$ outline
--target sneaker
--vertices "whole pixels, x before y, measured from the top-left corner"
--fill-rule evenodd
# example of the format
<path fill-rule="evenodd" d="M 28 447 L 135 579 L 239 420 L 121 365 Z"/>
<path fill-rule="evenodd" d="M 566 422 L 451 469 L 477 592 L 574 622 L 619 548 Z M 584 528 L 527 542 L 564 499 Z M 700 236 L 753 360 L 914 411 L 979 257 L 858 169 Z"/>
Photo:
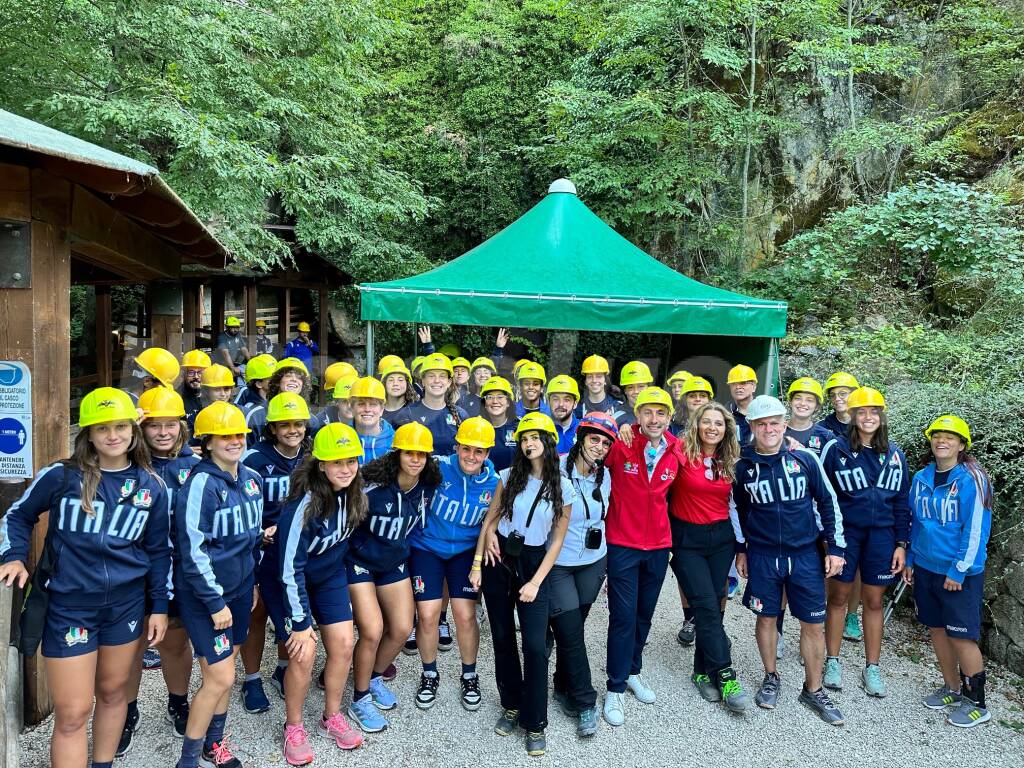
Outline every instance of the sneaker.
<path fill-rule="evenodd" d="M 987 722 L 991 719 L 991 714 L 986 708 L 978 706 L 975 702 L 966 697 L 962 697 L 960 704 L 948 713 L 946 721 L 950 725 L 961 728 L 972 728 Z"/>
<path fill-rule="evenodd" d="M 738 714 L 745 713 L 751 708 L 752 704 L 751 698 L 742 688 L 737 680 L 733 679 L 729 679 L 722 682 L 721 697 L 727 709 L 731 712 Z"/>
<path fill-rule="evenodd" d="M 180 739 L 184 739 L 189 713 L 189 706 L 187 703 L 182 706 L 176 708 L 168 704 L 165 714 L 165 720 L 172 725 L 172 731 L 173 735 Z"/>
<path fill-rule="evenodd" d="M 127 754 L 131 748 L 134 734 L 138 729 L 140 720 L 140 716 L 137 712 L 134 716 L 127 715 L 121 736 L 115 752 L 115 757 L 121 757 Z"/>
<path fill-rule="evenodd" d="M 735 597 L 738 592 L 739 584 L 739 580 L 735 577 L 730 576 L 728 579 L 728 586 L 727 597 L 730 601 Z"/>
<path fill-rule="evenodd" d="M 780 632 L 777 637 L 776 652 L 776 660 L 780 660 L 783 659 L 785 652 L 785 644 L 784 637 Z"/>
<path fill-rule="evenodd" d="M 624 693 L 609 691 L 606 695 L 603 710 L 604 719 L 612 726 L 621 726 L 624 722 Z"/>
<path fill-rule="evenodd" d="M 843 638 L 850 641 L 859 642 L 863 640 L 863 632 L 859 618 L 856 613 L 847 613 L 844 626 Z"/>
<path fill-rule="evenodd" d="M 553 691 L 553 697 L 558 706 L 567 717 L 576 718 L 579 713 L 575 707 L 571 703 L 567 693 L 560 691 Z"/>
<path fill-rule="evenodd" d="M 390 682 L 397 678 L 398 671 L 397 667 L 394 663 L 390 663 L 387 667 L 382 674 L 382 678 L 383 678 L 385 682 Z"/>
<path fill-rule="evenodd" d="M 161 659 L 159 651 L 154 648 L 147 648 L 144 653 L 142 665 L 144 670 L 159 669 L 161 666 Z"/>
<path fill-rule="evenodd" d="M 286 724 L 283 733 L 283 755 L 288 765 L 299 766 L 305 765 L 313 761 L 314 755 L 308 741 L 307 735 L 303 725 L 290 725 Z"/>
<path fill-rule="evenodd" d="M 343 714 L 339 712 L 325 719 L 322 718 L 318 728 L 318 734 L 325 738 L 333 739 L 337 747 L 344 750 L 351 750 L 363 745 L 363 735 L 353 728 Z"/>
<path fill-rule="evenodd" d="M 240 693 L 243 706 L 246 712 L 253 714 L 267 712 L 270 707 L 270 703 L 265 693 L 261 679 L 256 679 L 243 682 Z"/>
<path fill-rule="evenodd" d="M 468 711 L 477 711 L 480 706 L 482 698 L 480 692 L 478 675 L 474 674 L 469 676 L 463 675 L 461 678 L 461 684 L 462 688 L 461 699 L 462 706 Z"/>
<path fill-rule="evenodd" d="M 450 627 L 447 621 L 441 621 L 439 624 L 438 634 L 439 632 L 438 645 L 439 651 L 449 651 L 453 646 L 453 637 L 451 633 Z"/>
<path fill-rule="evenodd" d="M 815 692 L 810 692 L 803 686 L 798 700 L 816 713 L 822 720 L 831 725 L 838 726 L 844 725 L 845 721 L 841 712 L 828 695 L 824 688 L 820 688 Z"/>
<path fill-rule="evenodd" d="M 500 736 L 509 736 L 514 732 L 518 725 L 519 710 L 511 709 L 503 709 L 502 713 L 496 722 L 494 728 L 495 733 Z"/>
<path fill-rule="evenodd" d="M 534 732 L 527 732 L 525 740 L 527 753 L 531 756 L 541 756 L 545 754 L 546 750 L 546 741 L 544 731 L 536 731 Z"/>
<path fill-rule="evenodd" d="M 371 679 L 369 688 L 373 702 L 379 709 L 387 711 L 397 707 L 397 698 L 381 677 L 375 677 Z"/>
<path fill-rule="evenodd" d="M 656 694 L 646 683 L 640 674 L 628 676 L 626 683 L 628 689 L 641 703 L 648 704 L 653 704 L 656 700 Z"/>
<path fill-rule="evenodd" d="M 884 698 L 887 694 L 887 689 L 886 684 L 882 676 L 879 665 L 875 664 L 871 664 L 866 666 L 862 672 L 861 681 L 861 686 L 868 695 L 879 698 Z"/>
<path fill-rule="evenodd" d="M 713 703 L 722 701 L 722 696 L 718 687 L 713 683 L 708 675 L 704 674 L 692 674 L 691 681 L 698 691 L 700 695 L 705 701 Z"/>
<path fill-rule="evenodd" d="M 416 627 L 414 626 L 409 636 L 402 649 L 406 655 L 415 655 L 418 653 L 418 649 L 416 641 Z"/>
<path fill-rule="evenodd" d="M 388 723 L 374 703 L 372 695 L 368 695 L 357 701 L 353 701 L 348 710 L 349 715 L 364 732 L 373 733 L 382 731 L 388 727 Z"/>
<path fill-rule="evenodd" d="M 278 666 L 275 669 L 270 678 L 270 684 L 277 692 L 283 700 L 285 697 L 285 674 L 287 667 L 282 667 Z"/>
<path fill-rule="evenodd" d="M 423 710 L 430 709 L 436 703 L 437 691 L 439 684 L 439 675 L 436 673 L 430 674 L 424 671 L 421 675 L 420 683 L 415 698 L 415 703 L 417 707 Z"/>
<path fill-rule="evenodd" d="M 830 690 L 838 691 L 842 691 L 842 671 L 839 659 L 834 657 L 826 657 L 823 674 L 823 685 Z"/>
<path fill-rule="evenodd" d="M 598 719 L 596 706 L 581 710 L 578 714 L 578 722 L 576 730 L 577 736 L 581 738 L 585 738 L 593 736 L 598 731 Z"/>
<path fill-rule="evenodd" d="M 207 750 L 204 744 L 198 764 L 203 768 L 242 768 L 242 762 L 232 754 L 225 740 L 213 745 L 212 749 Z"/>
<path fill-rule="evenodd" d="M 685 647 L 693 645 L 695 638 L 695 623 L 690 620 L 685 620 L 677 634 L 677 639 L 680 644 Z"/>
<path fill-rule="evenodd" d="M 928 696 L 922 698 L 922 704 L 926 707 L 933 710 L 940 710 L 950 706 L 959 705 L 963 699 L 962 695 L 957 691 L 952 690 L 948 686 L 944 685 Z"/>
<path fill-rule="evenodd" d="M 755 696 L 755 703 L 762 708 L 771 710 L 776 708 L 779 697 L 781 682 L 779 675 L 776 673 L 766 673 L 761 684 L 760 688 Z"/>

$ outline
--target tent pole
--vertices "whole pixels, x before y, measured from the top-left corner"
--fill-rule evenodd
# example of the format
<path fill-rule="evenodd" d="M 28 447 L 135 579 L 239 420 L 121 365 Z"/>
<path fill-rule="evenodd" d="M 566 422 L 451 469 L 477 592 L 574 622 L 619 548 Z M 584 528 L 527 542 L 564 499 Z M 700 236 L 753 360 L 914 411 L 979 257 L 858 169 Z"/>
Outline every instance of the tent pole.
<path fill-rule="evenodd" d="M 366 335 L 366 376 L 371 376 L 374 369 L 375 360 L 374 357 L 374 321 L 368 321 Z"/>
<path fill-rule="evenodd" d="M 767 379 L 772 390 L 766 393 L 777 397 L 781 391 L 781 373 L 779 361 L 779 354 L 778 339 L 772 338 L 770 344 Z"/>

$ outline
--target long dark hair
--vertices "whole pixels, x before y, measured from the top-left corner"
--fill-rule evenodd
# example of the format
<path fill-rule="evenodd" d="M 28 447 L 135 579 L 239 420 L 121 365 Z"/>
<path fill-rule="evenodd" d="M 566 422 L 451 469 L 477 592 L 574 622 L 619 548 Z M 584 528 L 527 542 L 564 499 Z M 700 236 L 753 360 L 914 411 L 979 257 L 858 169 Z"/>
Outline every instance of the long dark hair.
<path fill-rule="evenodd" d="M 576 440 L 566 456 L 565 465 L 565 473 L 571 481 L 576 471 L 576 462 L 579 457 L 587 434 L 596 434 L 608 437 L 599 431 L 585 427 L 577 431 Z M 595 500 L 605 504 L 601 490 L 605 472 L 604 459 L 596 461 L 594 474 L 595 492 Z"/>
<path fill-rule="evenodd" d="M 266 422 L 263 426 L 260 437 L 262 441 L 267 442 L 276 447 L 278 440 L 270 425 L 278 422 Z M 313 439 L 310 433 L 309 423 L 306 419 L 306 429 L 299 450 L 303 454 L 309 454 L 312 447 Z"/>
<path fill-rule="evenodd" d="M 879 427 L 872 437 L 869 447 L 881 454 L 886 454 L 889 448 L 888 425 L 887 415 L 885 410 L 881 410 Z M 861 441 L 859 432 L 856 425 L 856 415 L 851 413 L 851 419 L 847 429 L 847 435 L 851 449 L 855 452 L 860 451 L 864 446 Z"/>
<path fill-rule="evenodd" d="M 544 448 L 540 495 L 551 503 L 554 511 L 554 518 L 558 519 L 563 514 L 563 505 L 561 491 L 561 477 L 557 447 L 554 437 L 548 431 L 538 431 Z M 501 499 L 501 511 L 503 516 L 512 520 L 514 501 L 525 489 L 532 470 L 532 464 L 520 448 L 515 451 L 509 472 L 507 486 L 503 491 Z"/>
<path fill-rule="evenodd" d="M 366 483 L 386 486 L 397 482 L 400 469 L 399 449 L 394 449 L 389 451 L 384 455 L 361 466 L 361 473 Z M 419 482 L 429 486 L 435 487 L 441 484 L 442 480 L 440 470 L 435 459 L 430 455 L 419 477 Z"/>
<path fill-rule="evenodd" d="M 77 468 L 82 472 L 81 497 L 81 507 L 90 517 L 95 515 L 93 504 L 101 476 L 98 454 L 89 439 L 91 427 L 87 427 L 80 430 L 75 439 L 72 456 L 64 462 L 66 467 Z M 140 426 L 132 421 L 132 440 L 126 454 L 131 462 L 150 474 L 156 476 L 152 466 L 150 451 L 144 439 Z"/>
<path fill-rule="evenodd" d="M 320 460 L 310 454 L 292 473 L 288 501 L 302 498 L 306 493 L 310 493 L 310 502 L 306 510 L 303 523 L 305 525 L 314 520 L 324 520 L 333 513 L 335 500 L 338 495 L 320 468 Z M 350 532 L 356 529 L 366 517 L 368 513 L 368 502 L 363 492 L 364 484 L 362 472 L 357 470 L 355 477 L 345 491 L 346 530 Z"/>

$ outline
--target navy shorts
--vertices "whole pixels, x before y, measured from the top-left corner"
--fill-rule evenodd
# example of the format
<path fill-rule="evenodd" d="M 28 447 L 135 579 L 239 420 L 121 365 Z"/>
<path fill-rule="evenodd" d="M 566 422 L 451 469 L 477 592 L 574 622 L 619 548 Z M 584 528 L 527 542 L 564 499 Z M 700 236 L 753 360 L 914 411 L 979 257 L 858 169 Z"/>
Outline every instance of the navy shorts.
<path fill-rule="evenodd" d="M 222 630 L 215 629 L 210 613 L 204 603 L 189 593 L 182 591 L 176 595 L 183 624 L 196 653 L 205 658 L 208 663 L 212 664 L 230 657 L 234 646 L 239 646 L 247 640 L 253 601 L 252 587 L 243 590 L 238 594 L 226 599 L 226 604 L 232 615 L 232 625 Z"/>
<path fill-rule="evenodd" d="M 337 571 L 330 579 L 318 584 L 306 582 L 306 590 L 313 621 L 318 625 L 328 625 L 353 620 L 353 616 L 348 587 L 344 571 Z M 260 595 L 273 622 L 278 642 L 285 642 L 291 633 L 291 616 L 286 604 L 283 585 L 278 578 L 262 576 L 259 585 Z"/>
<path fill-rule="evenodd" d="M 966 576 L 960 591 L 948 591 L 943 587 L 946 576 L 916 566 L 914 570 L 914 598 L 917 608 L 917 617 L 921 623 L 931 628 L 944 628 L 949 637 L 973 640 L 980 640 L 981 615 L 984 573 Z"/>
<path fill-rule="evenodd" d="M 443 599 L 443 585 L 447 582 L 450 599 L 476 600 L 479 593 L 470 586 L 469 575 L 475 553 L 475 546 L 446 560 L 431 552 L 413 547 L 410 552 L 409 569 L 411 575 L 414 597 L 417 602 Z"/>
<path fill-rule="evenodd" d="M 853 526 L 844 526 L 844 533 L 846 541 L 845 554 L 845 564 L 842 572 L 834 578 L 838 581 L 848 583 L 853 582 L 859 569 L 862 584 L 873 586 L 887 586 L 897 579 L 898 575 L 890 572 L 892 559 L 895 548 L 895 532 L 893 528 L 864 528 Z"/>
<path fill-rule="evenodd" d="M 826 600 L 824 569 L 818 549 L 811 549 L 806 552 L 786 557 L 763 554 L 751 551 L 747 552 L 748 578 L 742 603 L 758 616 L 776 617 L 782 613 L 784 592 L 788 602 L 788 609 L 799 621 L 816 624 L 825 622 Z"/>
<path fill-rule="evenodd" d="M 93 653 L 100 646 L 112 646 L 121 645 L 135 641 L 142 635 L 145 615 L 145 596 L 141 589 L 137 597 L 114 605 L 101 607 L 89 607 L 61 605 L 57 599 L 51 598 L 47 611 L 46 624 L 42 639 L 42 656 L 50 658 L 67 658 Z"/>
<path fill-rule="evenodd" d="M 346 567 L 348 584 L 372 583 L 379 587 L 396 583 L 409 578 L 409 568 L 407 563 L 402 563 L 395 567 L 388 570 L 372 570 L 358 564 L 347 562 Z"/>

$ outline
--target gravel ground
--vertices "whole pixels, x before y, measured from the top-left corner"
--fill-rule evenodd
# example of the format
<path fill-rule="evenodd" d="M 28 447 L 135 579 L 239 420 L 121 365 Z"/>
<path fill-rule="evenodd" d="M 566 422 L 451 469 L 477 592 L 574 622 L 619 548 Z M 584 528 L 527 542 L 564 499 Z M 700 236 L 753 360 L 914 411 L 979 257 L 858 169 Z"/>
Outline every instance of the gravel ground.
<path fill-rule="evenodd" d="M 466 713 L 458 703 L 458 651 L 440 654 L 441 686 L 437 705 L 425 713 L 412 703 L 419 672 L 418 660 L 400 654 L 398 679 L 392 684 L 399 697 L 399 707 L 389 715 L 390 729 L 367 737 L 362 749 L 345 754 L 326 741 L 312 736 L 317 766 L 361 763 L 401 767 L 495 765 L 503 766 L 585 763 L 655 766 L 705 763 L 710 756 L 724 764 L 848 766 L 889 766 L 933 768 L 938 765 L 1020 766 L 1024 748 L 1024 692 L 1019 679 L 998 669 L 990 669 L 992 723 L 970 731 L 947 727 L 941 714 L 924 709 L 918 700 L 941 681 L 925 633 L 908 623 L 890 623 L 882 660 L 891 694 L 884 700 L 869 699 L 855 683 L 863 661 L 861 644 L 843 643 L 846 690 L 836 696 L 848 722 L 844 728 L 828 727 L 796 701 L 803 672 L 796 653 L 798 624 L 790 618 L 786 628 L 787 657 L 779 664 L 784 687 L 777 711 L 756 710 L 740 718 L 702 701 L 689 682 L 693 652 L 678 645 L 675 636 L 681 617 L 674 578 L 666 580 L 645 657 L 645 677 L 659 695 L 657 703 L 646 707 L 627 695 L 626 725 L 615 730 L 602 721 L 598 735 L 588 740 L 576 739 L 574 724 L 553 705 L 549 708 L 548 753 L 544 758 L 530 758 L 525 752 L 521 734 L 502 739 L 491 728 L 499 713 L 487 624 L 483 629 L 479 667 L 485 704 L 476 713 Z M 283 703 L 267 684 L 272 710 L 252 716 L 242 710 L 235 687 L 228 720 L 228 730 L 237 754 L 247 766 L 285 766 L 279 742 L 284 716 Z M 114 765 L 174 766 L 181 745 L 162 718 L 167 695 L 159 671 L 145 672 L 139 703 L 143 718 L 131 754 Z M 734 664 L 744 685 L 753 695 L 763 674 L 753 637 L 753 616 L 735 600 L 727 612 L 727 628 L 733 640 Z M 607 617 L 603 596 L 588 622 L 588 648 L 600 705 Z M 20 737 L 22 765 L 28 768 L 47 766 L 52 718 Z M 321 693 L 313 688 L 306 709 L 308 727 L 321 711 Z M 268 677 L 277 656 L 268 644 L 264 667 Z"/>

